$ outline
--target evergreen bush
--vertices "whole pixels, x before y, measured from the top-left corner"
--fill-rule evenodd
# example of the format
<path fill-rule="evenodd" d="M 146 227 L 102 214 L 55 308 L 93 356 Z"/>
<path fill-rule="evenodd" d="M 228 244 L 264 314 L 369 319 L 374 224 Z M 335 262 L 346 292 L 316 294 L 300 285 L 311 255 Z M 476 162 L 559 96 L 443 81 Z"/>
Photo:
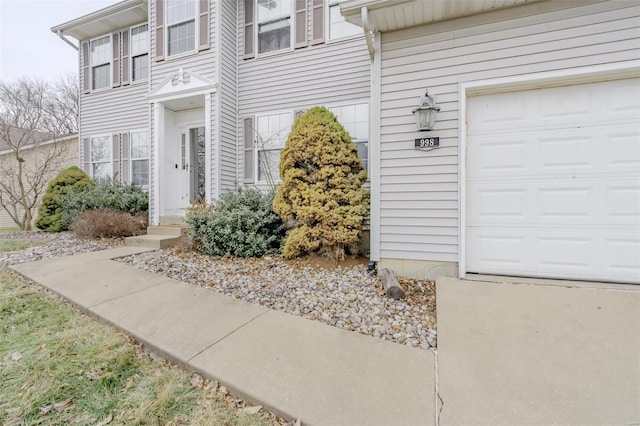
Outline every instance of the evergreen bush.
<path fill-rule="evenodd" d="M 93 181 L 89 177 L 86 173 L 76 166 L 72 166 L 60 172 L 60 173 L 48 183 L 42 202 L 38 210 L 38 218 L 36 222 L 36 227 L 48 232 L 58 232 L 68 230 L 68 226 L 63 223 L 62 216 L 64 210 L 63 206 L 65 195 L 71 191 L 79 191 L 94 185 Z"/>
<path fill-rule="evenodd" d="M 135 185 L 128 185 L 115 181 L 110 182 L 83 188 L 74 189 L 66 193 L 62 203 L 63 207 L 63 211 L 61 215 L 61 222 L 66 229 L 70 229 L 72 225 L 81 214 L 87 210 L 104 209 L 108 209 L 127 213 L 131 215 L 139 215 L 148 211 L 148 194 L 139 187 Z"/>
<path fill-rule="evenodd" d="M 272 253 L 279 253 L 284 232 L 281 219 L 273 210 L 272 205 L 274 196 L 273 192 L 265 194 L 255 189 L 239 189 L 223 194 L 214 205 L 194 205 L 188 209 L 186 221 L 190 228 L 190 234 L 198 250 L 204 254 L 223 257 L 257 257 Z"/>
<path fill-rule="evenodd" d="M 346 253 L 356 253 L 363 223 L 368 214 L 369 204 L 369 191 L 362 187 L 367 178 L 362 161 L 358 156 L 356 146 L 333 114 L 324 107 L 314 107 L 296 121 L 281 153 L 279 168 L 281 180 L 273 206 L 290 230 L 284 242 L 283 253 L 286 258 L 318 253 L 337 260 L 343 260 Z"/>

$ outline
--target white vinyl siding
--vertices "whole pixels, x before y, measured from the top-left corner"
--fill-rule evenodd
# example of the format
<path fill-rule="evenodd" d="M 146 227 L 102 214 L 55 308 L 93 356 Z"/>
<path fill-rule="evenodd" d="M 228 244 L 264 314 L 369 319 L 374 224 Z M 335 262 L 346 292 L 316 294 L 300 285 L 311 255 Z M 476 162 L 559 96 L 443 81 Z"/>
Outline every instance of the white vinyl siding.
<path fill-rule="evenodd" d="M 130 35 L 130 45 L 131 67 L 131 77 L 133 82 L 148 79 L 149 75 L 149 46 L 148 25 L 145 24 L 140 26 L 131 28 Z"/>
<path fill-rule="evenodd" d="M 240 180 L 241 173 L 236 163 L 237 159 L 237 150 L 242 147 L 242 142 L 238 142 L 237 135 L 237 86 L 238 82 L 237 71 L 237 50 L 238 30 L 236 26 L 237 22 L 237 8 L 235 2 L 220 2 L 221 17 L 219 25 L 221 42 L 220 53 L 220 123 L 219 127 L 221 148 L 220 153 L 220 190 L 224 191 L 233 189 Z"/>
<path fill-rule="evenodd" d="M 445 22 L 382 34 L 381 58 L 380 189 L 380 258 L 458 262 L 458 179 L 458 115 L 459 83 L 595 65 L 637 60 L 640 55 L 637 24 L 640 8 L 630 2 L 603 2 L 581 5 L 561 2 L 542 2 Z M 431 135 L 440 137 L 440 148 L 429 152 L 415 151 L 412 140 L 426 133 L 418 132 L 411 112 L 426 87 L 441 108 Z"/>
<path fill-rule="evenodd" d="M 167 52 L 169 57 L 196 51 L 196 34 L 198 34 L 197 28 L 198 2 L 195 0 L 166 0 L 166 23 L 165 27 L 167 31 Z"/>
<path fill-rule="evenodd" d="M 238 11 L 239 15 L 237 24 L 238 34 L 242 37 L 238 44 L 238 119 L 236 124 L 238 135 L 244 135 L 244 118 L 251 117 L 271 111 L 288 111 L 293 112 L 321 105 L 343 105 L 368 100 L 370 95 L 370 62 L 364 38 L 348 39 L 339 43 L 321 44 L 278 54 L 260 57 L 253 60 L 244 60 L 244 9 Z M 244 181 L 244 156 L 243 139 L 238 138 L 237 167 L 242 174 L 237 181 Z M 243 8 L 243 1 L 238 4 Z"/>
<path fill-rule="evenodd" d="M 107 35 L 93 40 L 90 43 L 91 82 L 91 89 L 94 90 L 102 89 L 111 87 L 111 60 L 112 56 L 111 41 L 111 36 Z"/>

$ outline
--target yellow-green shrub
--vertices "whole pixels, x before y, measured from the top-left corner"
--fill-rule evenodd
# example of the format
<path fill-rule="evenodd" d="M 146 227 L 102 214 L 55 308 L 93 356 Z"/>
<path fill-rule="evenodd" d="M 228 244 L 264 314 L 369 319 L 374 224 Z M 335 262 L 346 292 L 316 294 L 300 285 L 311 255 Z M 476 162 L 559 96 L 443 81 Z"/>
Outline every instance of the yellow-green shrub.
<path fill-rule="evenodd" d="M 366 180 L 366 172 L 357 153 L 357 147 L 332 113 L 324 107 L 314 107 L 296 121 L 282 151 L 279 169 L 282 180 L 272 206 L 290 229 L 284 243 L 283 255 L 288 258 L 317 253 L 339 260 L 356 249 L 362 230 L 363 221 L 368 216 L 369 192 L 363 186 Z"/>

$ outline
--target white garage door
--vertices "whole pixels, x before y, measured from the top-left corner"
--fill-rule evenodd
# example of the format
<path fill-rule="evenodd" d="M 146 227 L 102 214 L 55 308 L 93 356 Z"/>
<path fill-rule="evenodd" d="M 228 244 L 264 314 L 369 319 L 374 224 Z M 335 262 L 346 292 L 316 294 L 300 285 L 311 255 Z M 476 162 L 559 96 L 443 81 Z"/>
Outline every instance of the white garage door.
<path fill-rule="evenodd" d="M 468 122 L 466 164 L 466 271 L 475 273 L 640 283 L 640 78 L 610 81 L 468 97 Z"/>

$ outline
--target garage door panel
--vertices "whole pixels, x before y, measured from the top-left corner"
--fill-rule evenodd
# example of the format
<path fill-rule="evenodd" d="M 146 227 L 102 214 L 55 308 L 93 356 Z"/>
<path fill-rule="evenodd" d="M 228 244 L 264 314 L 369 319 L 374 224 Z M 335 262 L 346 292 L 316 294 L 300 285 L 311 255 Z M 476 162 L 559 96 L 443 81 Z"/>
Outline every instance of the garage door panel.
<path fill-rule="evenodd" d="M 466 211 L 464 219 L 466 224 L 465 257 L 468 272 L 640 283 L 640 78 L 486 95 L 468 99 L 468 122 L 465 193 Z"/>

